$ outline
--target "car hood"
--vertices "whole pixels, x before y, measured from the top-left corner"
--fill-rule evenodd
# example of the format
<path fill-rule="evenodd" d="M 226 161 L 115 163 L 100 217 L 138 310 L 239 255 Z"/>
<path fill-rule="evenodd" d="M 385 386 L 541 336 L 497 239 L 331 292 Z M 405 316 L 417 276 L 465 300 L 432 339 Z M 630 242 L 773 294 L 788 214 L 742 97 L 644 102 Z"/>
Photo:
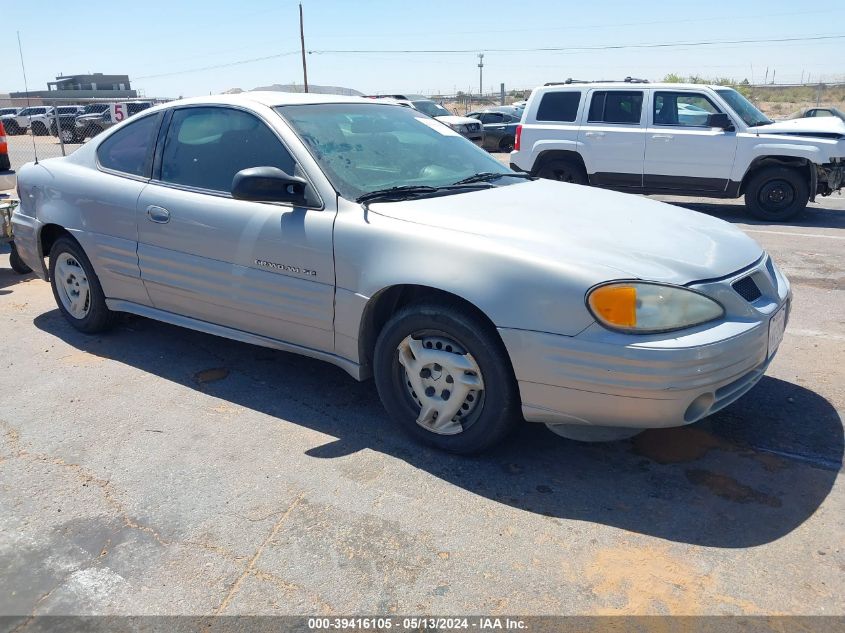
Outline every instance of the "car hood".
<path fill-rule="evenodd" d="M 816 134 L 828 135 L 835 134 L 845 135 L 845 122 L 835 117 L 813 117 L 778 121 L 765 125 L 749 128 L 749 132 L 763 134 L 783 134 L 812 136 Z"/>
<path fill-rule="evenodd" d="M 541 257 L 553 262 L 593 269 L 607 278 L 636 278 L 678 284 L 725 276 L 757 261 L 764 251 L 757 243 L 731 224 L 707 215 L 637 196 L 546 180 L 539 180 L 448 196 L 388 203 L 373 203 L 370 208 L 372 212 L 400 220 L 477 235 L 501 243 L 501 250 L 517 249 L 531 259 Z M 500 250 L 495 244 L 487 250 Z"/>
<path fill-rule="evenodd" d="M 480 122 L 476 119 L 453 115 L 444 115 L 435 117 L 437 120 L 450 125 L 467 124 L 476 123 Z"/>

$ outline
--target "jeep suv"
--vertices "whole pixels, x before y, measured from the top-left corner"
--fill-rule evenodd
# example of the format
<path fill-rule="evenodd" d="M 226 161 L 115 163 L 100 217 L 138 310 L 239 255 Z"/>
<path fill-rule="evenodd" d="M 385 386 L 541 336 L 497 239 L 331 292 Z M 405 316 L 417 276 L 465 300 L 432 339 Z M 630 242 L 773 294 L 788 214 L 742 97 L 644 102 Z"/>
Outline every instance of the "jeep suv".
<path fill-rule="evenodd" d="M 630 192 L 726 198 L 745 196 L 746 209 L 755 217 L 770 221 L 784 221 L 799 215 L 816 195 L 826 196 L 841 189 L 845 175 L 845 123 L 832 117 L 772 122 L 741 94 L 728 87 L 693 84 L 656 84 L 630 79 L 623 82 L 564 82 L 535 88 L 526 106 L 510 160 L 512 168 L 546 178 L 610 188 Z"/>

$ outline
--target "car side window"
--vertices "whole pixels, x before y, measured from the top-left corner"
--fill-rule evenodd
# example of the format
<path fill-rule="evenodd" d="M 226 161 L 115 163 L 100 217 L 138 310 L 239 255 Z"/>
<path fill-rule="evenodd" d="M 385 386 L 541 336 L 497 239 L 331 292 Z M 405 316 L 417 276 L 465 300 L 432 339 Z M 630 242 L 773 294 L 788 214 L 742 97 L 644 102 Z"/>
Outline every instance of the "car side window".
<path fill-rule="evenodd" d="M 141 177 L 149 177 L 151 167 L 154 142 L 159 126 L 161 114 L 155 114 L 138 119 L 128 124 L 115 132 L 103 141 L 97 149 L 97 159 L 101 167 L 111 170 Z"/>
<path fill-rule="evenodd" d="M 235 173 L 247 168 L 262 166 L 272 166 L 294 175 L 295 161 L 275 134 L 257 117 L 247 112 L 233 108 L 215 107 L 193 107 L 174 110 L 163 149 L 161 168 L 161 180 L 165 182 L 219 192 L 229 193 Z"/>
<path fill-rule="evenodd" d="M 482 123 L 486 124 L 490 124 L 501 123 L 503 119 L 503 115 L 499 113 L 487 113 L 481 115 L 481 119 Z"/>
<path fill-rule="evenodd" d="M 816 117 L 832 117 L 833 113 L 829 110 L 821 109 L 816 109 L 814 115 Z"/>
<path fill-rule="evenodd" d="M 688 127 L 706 127 L 709 115 L 721 112 L 705 95 L 694 93 L 672 92 L 656 92 L 653 107 L 653 119 L 655 125 L 683 126 Z"/>
<path fill-rule="evenodd" d="M 565 92 L 549 92 L 543 95 L 539 104 L 536 117 L 538 121 L 575 122 L 581 97 L 581 92 L 577 91 L 567 91 Z"/>
<path fill-rule="evenodd" d="M 643 96 L 643 91 L 597 91 L 593 93 L 588 116 L 588 122 L 638 124 L 641 119 Z"/>

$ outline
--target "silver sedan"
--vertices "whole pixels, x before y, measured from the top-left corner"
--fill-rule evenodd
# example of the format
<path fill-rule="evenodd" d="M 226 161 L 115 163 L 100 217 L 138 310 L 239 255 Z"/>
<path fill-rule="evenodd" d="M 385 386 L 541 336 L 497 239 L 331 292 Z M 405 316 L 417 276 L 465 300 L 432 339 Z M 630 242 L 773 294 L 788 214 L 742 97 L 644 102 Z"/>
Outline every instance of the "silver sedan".
<path fill-rule="evenodd" d="M 110 326 L 118 312 L 134 313 L 208 333 L 324 359 L 360 380 L 373 376 L 383 403 L 398 425 L 419 439 L 451 452 L 478 452 L 499 441 L 522 420 L 544 423 L 562 436 L 586 440 L 622 438 L 645 428 L 691 424 L 736 400 L 758 382 L 779 346 L 788 315 L 791 294 L 786 278 L 757 243 L 724 221 L 641 198 L 515 174 L 448 127 L 408 108 L 358 98 L 259 92 L 184 100 L 156 107 L 120 124 L 67 157 L 26 165 L 19 174 L 21 204 L 13 218 L 16 245 L 24 261 L 50 283 L 60 310 L 73 327 L 92 334 Z"/>

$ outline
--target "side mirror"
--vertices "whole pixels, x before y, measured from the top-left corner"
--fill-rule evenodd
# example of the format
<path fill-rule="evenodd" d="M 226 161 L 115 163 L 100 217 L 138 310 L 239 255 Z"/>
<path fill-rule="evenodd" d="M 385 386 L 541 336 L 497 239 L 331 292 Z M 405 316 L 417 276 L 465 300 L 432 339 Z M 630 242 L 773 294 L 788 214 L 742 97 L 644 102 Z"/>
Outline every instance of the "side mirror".
<path fill-rule="evenodd" d="M 305 193 L 307 181 L 300 177 L 291 175 L 275 167 L 265 166 L 245 169 L 235 174 L 232 184 L 231 193 L 234 199 L 261 202 L 286 202 L 298 205 L 306 205 L 306 199 Z"/>
<path fill-rule="evenodd" d="M 713 128 L 720 128 L 726 131 L 732 131 L 734 128 L 733 124 L 728 115 L 724 113 L 714 113 L 707 116 L 706 126 Z"/>

